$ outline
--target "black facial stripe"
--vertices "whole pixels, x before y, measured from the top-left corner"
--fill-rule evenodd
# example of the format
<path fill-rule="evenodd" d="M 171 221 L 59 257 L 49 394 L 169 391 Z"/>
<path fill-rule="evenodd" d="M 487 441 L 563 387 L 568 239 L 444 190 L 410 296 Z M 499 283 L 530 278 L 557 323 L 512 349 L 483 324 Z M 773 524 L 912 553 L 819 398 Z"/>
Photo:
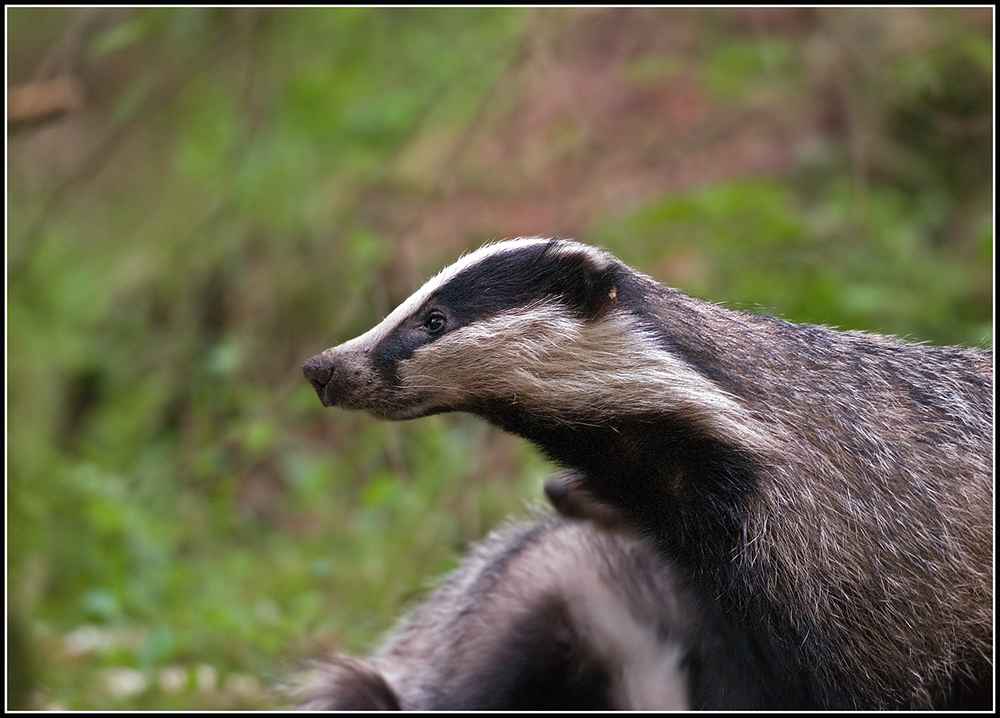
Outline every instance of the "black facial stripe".
<path fill-rule="evenodd" d="M 422 345 L 437 337 L 412 326 L 410 319 L 406 319 L 403 323 L 392 331 L 375 346 L 371 355 L 374 368 L 381 376 L 387 386 L 394 386 L 398 384 L 399 380 L 397 369 L 398 363 L 411 357 L 414 351 Z"/>
<path fill-rule="evenodd" d="M 601 315 L 607 305 L 616 299 L 619 290 L 630 286 L 629 273 L 616 263 L 604 268 L 595 267 L 593 257 L 581 252 L 559 253 L 559 243 L 553 241 L 490 255 L 453 277 L 437 290 L 410 316 L 378 343 L 372 354 L 375 368 L 391 386 L 398 382 L 397 364 L 409 358 L 416 349 L 458 328 L 513 309 L 552 299 L 562 302 L 571 313 L 587 321 Z M 445 316 L 445 324 L 441 332 L 430 332 L 424 324 L 431 311 L 439 311 Z"/>
<path fill-rule="evenodd" d="M 606 269 L 595 268 L 592 257 L 577 251 L 565 255 L 553 250 L 558 244 L 544 243 L 488 256 L 451 279 L 431 296 L 422 311 L 435 307 L 442 307 L 448 316 L 450 330 L 516 308 L 547 299 L 558 299 L 575 315 L 588 319 L 598 316 L 612 294 L 618 269 L 615 264 Z"/>

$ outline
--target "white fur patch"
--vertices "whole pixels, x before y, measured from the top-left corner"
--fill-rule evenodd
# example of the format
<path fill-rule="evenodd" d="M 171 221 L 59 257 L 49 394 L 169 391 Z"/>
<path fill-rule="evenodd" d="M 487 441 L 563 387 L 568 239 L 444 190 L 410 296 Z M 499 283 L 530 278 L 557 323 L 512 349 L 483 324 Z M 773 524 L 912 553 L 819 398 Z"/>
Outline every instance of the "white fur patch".
<path fill-rule="evenodd" d="M 603 550 L 595 553 L 585 540 L 581 541 L 575 527 L 571 531 L 552 538 L 542 549 L 550 560 L 538 562 L 543 566 L 559 566 L 562 570 L 536 574 L 536 589 L 549 583 L 566 600 L 576 627 L 585 643 L 606 665 L 614 668 L 612 679 L 613 702 L 618 710 L 690 710 L 687 673 L 681 664 L 686 650 L 678 637 L 662 638 L 655 624 L 663 616 L 645 615 L 639 608 L 642 602 L 628 600 L 621 594 L 626 588 L 608 583 L 613 575 L 605 575 L 600 562 L 608 555 Z M 610 541 L 628 540 L 615 537 Z"/>
<path fill-rule="evenodd" d="M 770 446 L 769 433 L 734 398 L 678 358 L 660 348 L 628 313 L 614 312 L 592 323 L 573 317 L 555 300 L 509 311 L 458 329 L 419 349 L 398 366 L 405 398 L 439 406 L 461 406 L 470 400 L 487 397 L 518 404 L 558 421 L 604 423 L 629 415 L 675 411 L 703 426 L 712 434 L 756 449 Z"/>
<path fill-rule="evenodd" d="M 681 663 L 686 650 L 678 640 L 660 640 L 656 628 L 648 623 L 636 619 L 619 596 L 614 595 L 605 585 L 587 581 L 587 585 L 564 587 L 566 595 L 572 597 L 570 608 L 578 622 L 579 628 L 594 652 L 605 660 L 607 665 L 617 667 L 619 681 L 614 684 L 614 703 L 623 709 L 637 711 L 690 710 L 687 674 Z M 579 575 L 585 575 L 581 565 Z M 565 577 L 570 579 L 570 572 L 566 572 Z"/>

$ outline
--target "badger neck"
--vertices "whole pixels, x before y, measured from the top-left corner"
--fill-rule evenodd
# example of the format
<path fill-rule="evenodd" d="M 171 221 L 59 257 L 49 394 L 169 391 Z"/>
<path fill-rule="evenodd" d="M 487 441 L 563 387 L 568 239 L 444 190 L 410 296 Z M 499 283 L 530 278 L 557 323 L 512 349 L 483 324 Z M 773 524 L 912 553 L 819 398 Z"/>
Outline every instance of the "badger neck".
<path fill-rule="evenodd" d="M 759 707 L 769 706 L 776 686 L 781 685 L 780 695 L 790 702 L 784 708 L 854 707 L 849 698 L 832 694 L 818 682 L 815 673 L 800 661 L 793 646 L 778 637 L 793 632 L 779 608 L 769 604 L 767 597 L 746 587 L 767 585 L 763 576 L 748 575 L 760 569 L 740 559 L 744 543 L 744 518 L 760 486 L 759 472 L 754 458 L 745 451 L 725 445 L 674 418 L 641 414 L 602 424 L 542 421 L 537 414 L 499 403 L 479 408 L 476 413 L 504 430 L 528 439 L 555 461 L 582 474 L 588 491 L 620 512 L 629 524 L 638 528 L 703 588 L 704 594 L 717 600 L 734 642 L 739 642 L 759 666 L 753 670 L 759 685 L 747 687 L 750 708 L 756 694 L 763 701 Z"/>
<path fill-rule="evenodd" d="M 724 445 L 664 415 L 634 415 L 599 424 L 539 420 L 536 413 L 499 403 L 476 412 L 500 428 L 528 439 L 555 461 L 584 475 L 587 489 L 598 499 L 610 504 L 657 543 L 662 551 L 683 565 L 693 576 L 705 578 L 717 589 L 730 588 L 728 572 L 741 541 L 744 514 L 758 484 L 753 459 L 744 452 Z"/>

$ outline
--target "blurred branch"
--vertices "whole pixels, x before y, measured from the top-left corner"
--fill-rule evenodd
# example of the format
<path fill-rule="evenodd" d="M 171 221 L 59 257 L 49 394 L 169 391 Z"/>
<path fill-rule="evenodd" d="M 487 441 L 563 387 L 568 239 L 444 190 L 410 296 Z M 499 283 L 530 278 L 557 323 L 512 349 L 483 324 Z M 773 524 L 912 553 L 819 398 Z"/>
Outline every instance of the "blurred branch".
<path fill-rule="evenodd" d="M 74 13 L 68 27 L 59 40 L 52 47 L 37 67 L 32 77 L 35 82 L 57 76 L 72 74 L 76 71 L 84 41 L 87 32 L 101 16 L 108 13 L 109 8 L 81 8 Z M 135 11 L 127 10 L 128 15 Z"/>
<path fill-rule="evenodd" d="M 18 253 L 8 261 L 8 281 L 15 279 L 24 271 L 28 258 L 39 240 L 46 223 L 57 212 L 71 190 L 77 189 L 95 177 L 113 158 L 127 136 L 157 111 L 164 107 L 189 83 L 208 70 L 223 57 L 259 23 L 264 14 L 256 9 L 238 10 L 230 33 L 219 42 L 208 43 L 174 66 L 163 71 L 160 86 L 149 91 L 136 110 L 126 119 L 112 125 L 77 165 L 52 191 L 22 236 Z"/>
<path fill-rule="evenodd" d="M 84 99 L 84 88 L 79 79 L 71 76 L 63 76 L 52 79 L 31 82 L 10 86 L 7 91 L 7 123 L 37 123 L 80 108 Z"/>

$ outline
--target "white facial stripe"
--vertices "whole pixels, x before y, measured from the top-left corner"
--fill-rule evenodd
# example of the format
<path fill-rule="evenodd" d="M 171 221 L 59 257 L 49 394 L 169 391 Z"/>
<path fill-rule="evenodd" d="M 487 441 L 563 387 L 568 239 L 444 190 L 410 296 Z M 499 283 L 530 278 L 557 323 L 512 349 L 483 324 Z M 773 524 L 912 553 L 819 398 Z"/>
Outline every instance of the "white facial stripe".
<path fill-rule="evenodd" d="M 441 696 L 442 686 L 455 685 L 453 671 L 477 671 L 489 665 L 502 643 L 542 606 L 555 599 L 566 605 L 580 649 L 611 669 L 609 691 L 615 710 L 681 710 L 690 709 L 683 647 L 679 637 L 662 638 L 662 628 L 674 626 L 674 580 L 642 546 L 633 546 L 630 540 L 596 534 L 587 524 L 574 522 L 544 533 L 509 553 L 512 546 L 504 537 L 478 545 L 458 573 L 453 573 L 429 601 L 424 603 L 370 661 L 399 695 L 404 710 L 430 706 Z M 646 570 L 640 576 L 621 576 L 634 553 L 647 556 Z M 666 599 L 650 611 L 645 604 L 647 592 L 662 591 Z M 472 609 L 477 623 L 454 621 L 454 613 Z M 458 631 L 462 643 L 452 646 L 444 639 Z M 451 670 L 444 682 L 438 673 L 439 665 Z M 495 577 L 484 591 L 482 581 L 486 574 Z M 456 649 L 460 654 L 459 662 L 454 660 Z"/>
<path fill-rule="evenodd" d="M 616 704 L 626 710 L 643 711 L 671 711 L 690 710 L 687 672 L 683 664 L 684 646 L 677 640 L 661 640 L 654 626 L 637 620 L 620 596 L 610 591 L 605 584 L 594 581 L 566 580 L 570 585 L 564 589 L 565 594 L 573 599 L 570 604 L 580 631 L 592 648 L 608 665 L 617 667 L 621 682 L 613 684 Z M 577 575 L 586 576 L 587 566 L 579 566 Z M 571 571 L 564 574 L 571 579 Z"/>
<path fill-rule="evenodd" d="M 540 566 L 560 566 L 559 572 L 531 573 L 532 585 L 541 593 L 545 584 L 555 585 L 549 591 L 565 598 L 579 636 L 605 664 L 615 668 L 612 684 L 613 698 L 616 708 L 624 710 L 690 710 L 687 673 L 683 665 L 684 648 L 678 639 L 662 640 L 654 623 L 656 616 L 643 617 L 635 612 L 624 587 L 608 581 L 615 576 L 604 575 L 595 565 L 593 548 L 578 535 L 567 533 L 541 547 L 548 560 L 536 561 Z"/>
<path fill-rule="evenodd" d="M 763 450 L 772 443 L 768 432 L 734 398 L 685 363 L 658 347 L 629 314 L 614 313 L 597 322 L 583 322 L 571 316 L 555 301 L 510 311 L 456 330 L 419 349 L 399 366 L 404 393 L 419 401 L 423 397 L 443 406 L 460 406 L 471 398 L 493 397 L 524 405 L 558 420 L 571 421 L 585 419 L 600 422 L 645 412 L 658 413 L 672 409 L 698 422 L 713 434 Z"/>

